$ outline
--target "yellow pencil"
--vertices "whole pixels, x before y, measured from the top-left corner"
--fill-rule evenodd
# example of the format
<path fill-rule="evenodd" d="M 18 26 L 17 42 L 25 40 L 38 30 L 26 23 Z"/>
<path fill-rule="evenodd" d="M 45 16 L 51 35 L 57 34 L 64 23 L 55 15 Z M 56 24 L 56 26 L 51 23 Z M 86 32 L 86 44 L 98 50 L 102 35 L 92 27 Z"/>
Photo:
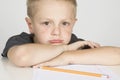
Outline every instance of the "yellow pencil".
<path fill-rule="evenodd" d="M 108 75 L 101 74 L 97 73 L 87 72 L 81 71 L 71 70 L 58 68 L 51 67 L 47 67 L 43 66 L 45 67 L 41 67 L 41 69 L 55 71 L 62 72 L 76 74 L 83 75 L 97 77 L 104 77 L 108 78 Z"/>

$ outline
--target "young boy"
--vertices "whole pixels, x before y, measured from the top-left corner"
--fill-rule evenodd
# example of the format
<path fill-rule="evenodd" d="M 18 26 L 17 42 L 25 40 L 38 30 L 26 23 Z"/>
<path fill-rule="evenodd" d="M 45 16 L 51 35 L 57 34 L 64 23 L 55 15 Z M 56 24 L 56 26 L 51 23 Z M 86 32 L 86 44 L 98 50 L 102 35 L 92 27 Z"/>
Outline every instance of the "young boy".
<path fill-rule="evenodd" d="M 28 0 L 27 3 L 27 9 L 28 17 L 26 17 L 26 21 L 28 25 L 29 30 L 31 34 L 24 33 L 24 32 L 19 35 L 14 36 L 9 39 L 4 50 L 2 54 L 3 57 L 8 57 L 8 59 L 16 65 L 19 66 L 24 67 L 33 66 L 37 67 L 44 66 L 58 66 L 72 64 L 91 64 L 110 65 L 116 65 L 120 64 L 120 48 L 118 47 L 109 47 L 111 46 L 105 47 L 100 47 L 100 45 L 96 43 L 77 38 L 72 32 L 73 27 L 77 19 L 76 18 L 76 6 L 77 8 L 76 0 Z M 89 49 L 86 48 L 91 48 Z"/>

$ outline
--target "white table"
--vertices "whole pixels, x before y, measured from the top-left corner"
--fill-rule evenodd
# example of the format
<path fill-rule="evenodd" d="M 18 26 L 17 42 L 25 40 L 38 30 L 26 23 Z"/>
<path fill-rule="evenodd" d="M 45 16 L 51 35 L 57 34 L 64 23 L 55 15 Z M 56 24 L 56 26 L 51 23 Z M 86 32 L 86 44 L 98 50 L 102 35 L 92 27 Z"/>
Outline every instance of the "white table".
<path fill-rule="evenodd" d="M 10 63 L 8 59 L 2 58 L 0 56 L 0 80 L 32 80 L 33 76 L 33 69 L 31 68 L 21 68 L 16 66 L 11 63 Z M 108 66 L 109 70 L 110 69 L 118 75 L 120 76 L 120 66 Z M 120 80 L 119 78 L 118 80 Z"/>
<path fill-rule="evenodd" d="M 33 70 L 32 68 L 21 68 L 16 66 L 11 63 L 10 63 L 8 59 L 2 58 L 0 56 L 0 80 L 32 80 Z"/>

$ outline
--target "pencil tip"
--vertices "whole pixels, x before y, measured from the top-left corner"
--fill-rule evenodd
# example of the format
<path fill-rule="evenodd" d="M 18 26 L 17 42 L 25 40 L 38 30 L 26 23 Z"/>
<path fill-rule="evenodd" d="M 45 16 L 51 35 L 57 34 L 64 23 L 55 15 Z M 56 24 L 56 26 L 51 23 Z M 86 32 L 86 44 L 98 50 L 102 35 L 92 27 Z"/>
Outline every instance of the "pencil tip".
<path fill-rule="evenodd" d="M 111 77 L 109 75 L 103 74 L 103 77 L 109 79 Z"/>

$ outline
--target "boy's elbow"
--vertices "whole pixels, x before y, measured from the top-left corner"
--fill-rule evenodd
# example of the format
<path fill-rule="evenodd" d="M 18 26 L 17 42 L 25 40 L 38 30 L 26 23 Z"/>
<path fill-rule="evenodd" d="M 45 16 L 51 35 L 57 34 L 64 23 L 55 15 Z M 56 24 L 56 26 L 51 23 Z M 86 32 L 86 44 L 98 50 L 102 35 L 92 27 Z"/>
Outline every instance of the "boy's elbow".
<path fill-rule="evenodd" d="M 30 65 L 27 65 L 28 61 L 28 58 L 27 57 L 25 48 L 22 47 L 24 46 L 15 46 L 11 48 L 8 53 L 8 59 L 17 66 L 22 67 L 26 67 Z"/>

